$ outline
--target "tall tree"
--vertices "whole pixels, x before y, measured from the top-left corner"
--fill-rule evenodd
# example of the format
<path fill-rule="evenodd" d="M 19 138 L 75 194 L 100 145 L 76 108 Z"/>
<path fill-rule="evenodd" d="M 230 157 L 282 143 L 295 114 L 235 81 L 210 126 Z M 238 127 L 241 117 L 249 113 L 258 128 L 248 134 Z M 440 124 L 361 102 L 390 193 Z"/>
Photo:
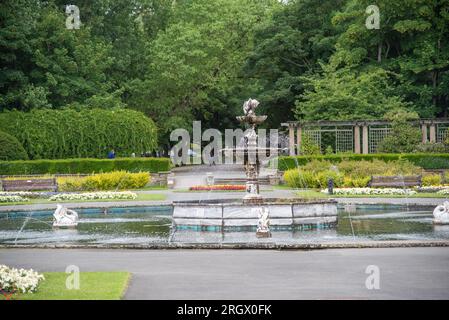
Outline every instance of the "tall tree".
<path fill-rule="evenodd" d="M 166 30 L 159 32 L 157 37 L 148 48 L 148 59 L 151 63 L 149 71 L 145 79 L 133 94 L 134 100 L 129 102 L 131 106 L 142 110 L 155 119 L 162 128 L 162 134 L 167 140 L 169 132 L 174 128 L 182 127 L 186 128 L 191 127 L 191 119 L 202 120 L 204 127 L 227 128 L 234 122 L 236 111 L 240 107 L 247 92 L 245 85 L 247 79 L 239 70 L 253 47 L 253 36 L 255 27 L 269 15 L 272 7 L 278 5 L 277 1 L 231 0 L 197 0 L 195 1 L 178 1 Z"/>
<path fill-rule="evenodd" d="M 295 100 L 303 92 L 304 87 L 300 77 L 306 74 L 313 74 L 320 69 L 319 62 L 326 62 L 334 50 L 337 35 L 337 31 L 330 21 L 334 12 L 342 7 L 344 0 L 326 0 L 322 1 L 310 0 L 298 0 L 289 2 L 279 8 L 273 15 L 272 19 L 261 25 L 255 36 L 256 45 L 253 52 L 247 62 L 245 70 L 253 79 L 258 88 L 255 93 L 263 102 L 261 106 L 267 114 L 270 114 L 269 121 L 271 126 L 277 126 L 284 121 L 291 120 L 293 116 L 292 110 Z"/>

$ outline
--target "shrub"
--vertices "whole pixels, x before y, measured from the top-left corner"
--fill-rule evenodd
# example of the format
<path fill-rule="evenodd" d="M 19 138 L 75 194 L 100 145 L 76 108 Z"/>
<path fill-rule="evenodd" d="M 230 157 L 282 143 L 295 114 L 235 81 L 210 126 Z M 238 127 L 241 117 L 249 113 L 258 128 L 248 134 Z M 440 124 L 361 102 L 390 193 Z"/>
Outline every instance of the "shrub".
<path fill-rule="evenodd" d="M 293 169 L 286 171 L 284 174 L 284 179 L 287 185 L 293 188 L 318 188 L 319 186 L 316 179 L 315 178 L 314 173 L 297 169 Z"/>
<path fill-rule="evenodd" d="M 317 160 L 313 160 L 303 166 L 285 171 L 284 175 L 284 179 L 290 187 L 299 188 L 323 188 L 327 187 L 328 180 L 333 178 L 335 187 L 366 187 L 372 175 L 407 175 L 420 174 L 422 169 L 404 160 L 400 160 L 387 162 L 376 159 L 369 161 L 364 160 L 358 161 L 354 161 L 344 160 L 339 163 L 335 164 L 325 160 L 321 161 Z"/>
<path fill-rule="evenodd" d="M 284 172 L 284 179 L 287 185 L 293 188 L 322 188 L 327 187 L 328 180 L 332 178 L 335 186 L 341 186 L 343 183 L 343 175 L 338 172 L 332 170 L 328 170 L 319 172 L 312 172 L 304 170 L 292 169 Z"/>
<path fill-rule="evenodd" d="M 142 113 L 134 110 L 112 108 L 112 109 L 87 108 L 79 110 L 67 108 L 62 110 L 44 109 L 34 109 L 29 112 L 13 111 L 7 111 L 0 113 L 0 128 L 6 132 L 16 137 L 21 143 L 31 159 L 57 159 L 91 157 L 96 158 L 105 158 L 109 150 L 114 149 L 119 156 L 128 156 L 132 153 L 140 153 L 154 150 L 157 145 L 157 130 L 154 122 Z"/>
<path fill-rule="evenodd" d="M 300 153 L 304 155 L 317 155 L 321 154 L 320 146 L 313 141 L 311 137 L 307 134 L 303 134 L 301 143 L 300 148 Z"/>
<path fill-rule="evenodd" d="M 146 171 L 149 172 L 157 172 L 170 170 L 171 163 L 169 158 L 122 158 L 120 159 L 73 159 L 51 160 L 8 161 L 0 161 L 0 175 L 11 175 L 44 174 L 87 174 L 107 172 L 125 170 L 123 171 L 136 172 Z"/>
<path fill-rule="evenodd" d="M 384 153 L 413 152 L 420 143 L 421 139 L 421 133 L 420 129 L 411 125 L 408 121 L 411 120 L 415 120 L 419 118 L 417 114 L 404 111 L 394 111 L 396 112 L 391 112 L 386 115 L 386 119 L 393 122 L 390 134 L 381 141 L 378 146 L 378 151 Z"/>
<path fill-rule="evenodd" d="M 149 182 L 150 178 L 149 174 L 147 172 L 135 173 L 131 173 L 124 171 L 114 171 L 116 172 L 105 173 L 84 177 L 61 177 L 57 179 L 59 191 L 88 191 L 111 190 L 137 189 L 142 188 Z"/>
<path fill-rule="evenodd" d="M 430 175 L 426 175 L 422 177 L 422 185 L 425 186 L 437 186 L 442 185 L 442 180 L 441 175 L 437 174 L 434 174 Z"/>
<path fill-rule="evenodd" d="M 46 278 L 43 275 L 38 273 L 32 269 L 27 270 L 23 269 L 10 268 L 5 265 L 0 265 L 0 287 L 2 291 L 14 293 L 18 292 L 22 293 L 35 292 L 37 289 L 40 282 Z"/>
<path fill-rule="evenodd" d="M 426 153 L 442 153 L 449 152 L 449 147 L 447 144 L 443 143 L 432 143 L 428 142 L 430 143 L 422 143 L 417 146 L 415 150 L 415 152 Z"/>
<path fill-rule="evenodd" d="M 20 142 L 16 138 L 9 134 L 2 131 L 0 131 L 0 160 L 24 160 L 28 159 L 28 155 Z"/>

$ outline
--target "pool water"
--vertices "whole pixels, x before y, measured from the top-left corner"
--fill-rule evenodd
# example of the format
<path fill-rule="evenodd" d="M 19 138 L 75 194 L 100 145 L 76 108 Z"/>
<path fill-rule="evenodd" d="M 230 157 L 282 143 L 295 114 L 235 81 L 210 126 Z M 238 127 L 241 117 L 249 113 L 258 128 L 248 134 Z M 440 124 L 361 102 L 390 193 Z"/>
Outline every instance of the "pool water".
<path fill-rule="evenodd" d="M 14 212 L 0 212 L 0 244 L 16 244 L 20 245 L 35 244 L 142 244 L 175 242 L 176 243 L 235 243 L 264 242 L 301 244 L 306 243 L 346 242 L 392 240 L 449 240 L 449 226 L 437 226 L 432 224 L 433 214 L 433 207 L 388 205 L 339 205 L 338 212 L 338 224 L 336 228 L 328 229 L 272 231 L 272 238 L 260 239 L 256 238 L 254 231 L 212 232 L 203 232 L 191 230 L 173 230 L 171 217 L 172 211 L 172 206 L 120 208 L 112 208 L 105 211 L 101 209 L 77 209 L 80 219 L 77 229 L 52 229 L 52 212 L 48 211 Z"/>

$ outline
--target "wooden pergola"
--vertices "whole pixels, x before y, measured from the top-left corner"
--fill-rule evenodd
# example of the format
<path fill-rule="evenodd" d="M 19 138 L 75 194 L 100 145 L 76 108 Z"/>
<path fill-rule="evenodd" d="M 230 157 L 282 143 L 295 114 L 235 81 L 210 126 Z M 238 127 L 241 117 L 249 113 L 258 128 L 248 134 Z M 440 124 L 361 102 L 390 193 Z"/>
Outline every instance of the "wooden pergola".
<path fill-rule="evenodd" d="M 289 144 L 289 155 L 299 155 L 304 134 L 306 135 L 322 148 L 322 137 L 326 134 L 332 134 L 335 138 L 333 144 L 335 148 L 335 152 L 351 152 L 359 154 L 364 154 L 375 153 L 377 150 L 377 145 L 390 133 L 391 125 L 390 121 L 378 120 L 360 120 L 356 121 L 289 121 L 281 125 L 288 128 Z M 431 142 L 442 142 L 447 138 L 449 130 L 449 119 L 444 118 L 438 119 L 422 119 L 409 122 L 415 126 L 419 126 L 422 131 L 422 143 Z"/>

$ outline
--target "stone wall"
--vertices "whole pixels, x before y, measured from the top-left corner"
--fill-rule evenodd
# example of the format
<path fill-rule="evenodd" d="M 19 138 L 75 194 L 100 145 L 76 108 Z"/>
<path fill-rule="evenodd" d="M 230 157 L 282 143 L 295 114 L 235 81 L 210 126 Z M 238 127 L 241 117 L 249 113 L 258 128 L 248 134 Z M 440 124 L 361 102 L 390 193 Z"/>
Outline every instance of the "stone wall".
<path fill-rule="evenodd" d="M 149 182 L 148 186 L 157 186 L 166 187 L 167 185 L 167 178 L 170 173 L 170 171 L 167 171 L 165 172 L 151 173 L 150 176 L 151 174 L 150 184 Z"/>

